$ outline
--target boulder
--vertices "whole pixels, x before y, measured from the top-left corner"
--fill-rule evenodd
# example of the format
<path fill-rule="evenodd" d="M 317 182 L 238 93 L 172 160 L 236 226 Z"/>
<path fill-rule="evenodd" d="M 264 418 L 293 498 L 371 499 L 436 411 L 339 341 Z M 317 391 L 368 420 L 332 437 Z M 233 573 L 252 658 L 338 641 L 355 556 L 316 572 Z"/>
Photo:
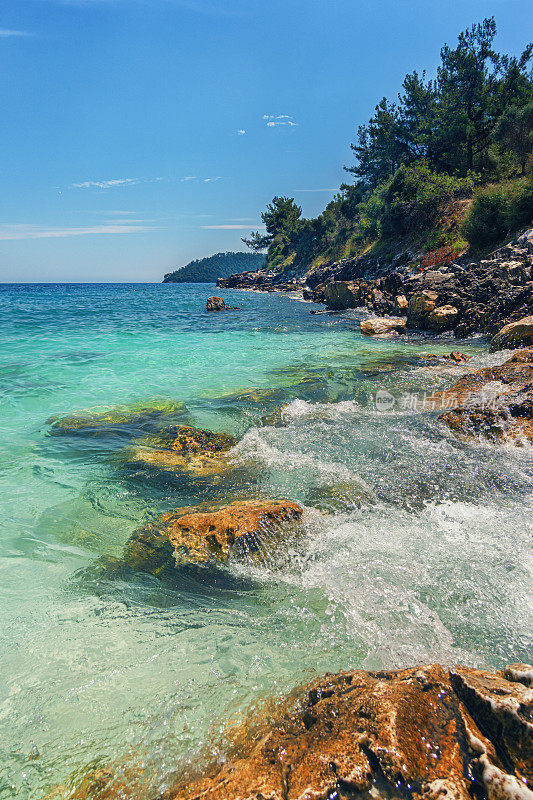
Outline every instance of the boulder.
<path fill-rule="evenodd" d="M 264 551 L 283 536 L 283 527 L 301 519 L 302 507 L 288 500 L 271 500 L 267 501 L 239 501 L 207 511 L 194 507 L 187 507 L 163 514 L 154 521 L 133 533 L 124 550 L 124 563 L 134 570 L 157 575 L 164 573 L 180 564 L 198 564 L 227 561 L 232 553 L 257 555 Z"/>
<path fill-rule="evenodd" d="M 398 318 L 398 319 L 379 317 L 373 317 L 361 321 L 360 326 L 361 334 L 368 336 L 373 335 L 394 335 L 405 332 L 406 324 L 405 319 Z"/>
<path fill-rule="evenodd" d="M 459 312 L 453 305 L 445 305 L 443 306 L 436 307 L 425 317 L 425 327 L 431 330 L 441 331 L 453 329 L 457 320 Z"/>
<path fill-rule="evenodd" d="M 493 674 L 479 670 L 457 669 L 450 673 L 438 665 L 399 670 L 378 672 L 353 671 L 328 675 L 309 684 L 276 711 L 255 719 L 254 738 L 241 730 L 235 753 L 208 777 L 169 792 L 171 800 L 200 797 L 204 800 L 235 800 L 243 798 L 266 798 L 270 800 L 367 797 L 436 800 L 469 800 L 473 797 L 495 800 L 529 800 L 531 796 L 531 714 L 533 710 L 533 691 L 505 679 L 501 673 Z M 514 731 L 510 720 L 518 716 Z"/>
<path fill-rule="evenodd" d="M 289 800 L 326 800 L 356 798 L 431 800 L 531 800 L 533 781 L 533 691 L 513 676 L 533 673 L 533 667 L 521 663 L 496 673 L 463 667 L 448 670 L 436 665 L 386 671 L 351 670 L 323 676 L 295 690 L 286 699 L 251 714 L 243 723 L 226 729 L 231 744 L 227 757 L 211 764 L 206 774 L 166 778 L 164 800 Z M 83 800 L 131 800 L 140 797 L 161 796 L 153 788 L 153 772 L 148 765 L 143 771 L 126 764 L 110 764 L 75 773 L 71 784 L 49 798 L 67 795 Z"/>
<path fill-rule="evenodd" d="M 399 316 L 407 313 L 408 301 L 405 295 L 396 295 L 394 302 L 394 313 Z"/>
<path fill-rule="evenodd" d="M 233 307 L 226 304 L 223 298 L 213 296 L 207 299 L 206 308 L 206 312 L 215 312 L 229 310 L 237 310 L 237 307 Z"/>
<path fill-rule="evenodd" d="M 436 306 L 438 295 L 436 292 L 429 290 L 423 290 L 422 292 L 413 294 L 409 300 L 407 312 L 407 322 L 410 327 L 419 327 L 426 317 Z"/>
<path fill-rule="evenodd" d="M 428 407 L 436 409 L 449 409 L 438 418 L 459 438 L 467 440 L 482 439 L 499 443 L 510 441 L 518 445 L 533 441 L 533 349 L 525 349 L 517 352 L 502 365 L 483 369 L 464 376 L 450 389 L 433 394 L 427 401 Z"/>
<path fill-rule="evenodd" d="M 533 316 L 527 316 L 515 322 L 512 322 L 504 326 L 491 340 L 490 349 L 491 352 L 504 349 L 513 349 L 533 345 Z"/>
<path fill-rule="evenodd" d="M 165 434 L 147 437 L 140 439 L 124 453 L 124 463 L 143 468 L 151 468 L 171 472 L 184 472 L 200 477 L 204 477 L 225 471 L 229 468 L 227 453 L 237 442 L 236 438 L 228 434 L 181 425 L 171 428 Z"/>
<path fill-rule="evenodd" d="M 356 284 L 342 281 L 333 281 L 325 286 L 323 294 L 324 301 L 327 307 L 332 310 L 342 310 L 357 307 L 360 300 L 359 290 Z"/>

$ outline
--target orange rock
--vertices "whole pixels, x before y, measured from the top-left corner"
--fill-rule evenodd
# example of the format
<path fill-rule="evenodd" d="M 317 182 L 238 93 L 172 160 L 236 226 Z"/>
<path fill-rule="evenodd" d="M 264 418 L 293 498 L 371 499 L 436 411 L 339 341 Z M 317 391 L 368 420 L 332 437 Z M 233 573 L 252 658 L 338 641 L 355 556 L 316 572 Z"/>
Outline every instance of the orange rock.
<path fill-rule="evenodd" d="M 520 763 L 520 752 L 512 748 L 505 765 L 497 752 L 498 747 L 484 734 L 455 691 L 448 674 L 441 666 L 433 666 L 387 672 L 348 672 L 324 677 L 302 690 L 291 704 L 280 709 L 275 720 L 265 727 L 258 738 L 228 760 L 214 775 L 170 793 L 171 800 L 236 800 L 264 798 L 271 800 L 326 800 L 330 798 L 372 797 L 447 798 L 451 800 L 468 800 L 472 797 L 529 798 L 528 779 L 524 771 L 520 772 L 521 784 L 513 772 Z M 461 670 L 453 674 L 473 683 L 477 672 L 486 680 L 488 673 Z M 498 676 L 491 677 L 512 696 L 518 686 Z M 530 698 L 526 698 L 525 717 L 533 706 Z"/>
<path fill-rule="evenodd" d="M 439 417 L 459 438 L 470 439 L 479 437 L 494 441 L 503 441 L 510 440 L 520 443 L 524 441 L 533 441 L 533 349 L 524 349 L 517 352 L 501 366 L 489 367 L 464 376 L 450 389 L 435 393 L 427 399 L 427 407 L 439 409 L 451 409 Z"/>
<path fill-rule="evenodd" d="M 186 781 L 183 776 L 162 794 L 139 792 L 138 778 L 125 784 L 126 770 L 100 769 L 85 775 L 79 791 L 72 796 L 82 800 L 139 800 L 148 796 L 165 800 L 347 800 L 351 798 L 433 800 L 531 800 L 533 772 L 532 733 L 533 691 L 519 681 L 532 675 L 532 666 L 519 664 L 497 673 L 461 667 L 449 672 L 438 665 L 379 672 L 351 671 L 328 675 L 296 690 L 288 699 L 271 706 L 233 731 L 227 759 L 203 778 Z"/>
<path fill-rule="evenodd" d="M 162 515 L 156 520 L 133 534 L 126 546 L 123 559 L 133 569 L 158 575 L 177 563 L 202 563 L 212 560 L 220 562 L 227 560 L 233 551 L 253 553 L 266 546 L 266 538 L 270 542 L 282 536 L 282 526 L 301 519 L 302 507 L 290 501 L 280 500 L 276 501 L 241 501 L 209 511 L 203 511 L 196 508 L 182 508 Z"/>

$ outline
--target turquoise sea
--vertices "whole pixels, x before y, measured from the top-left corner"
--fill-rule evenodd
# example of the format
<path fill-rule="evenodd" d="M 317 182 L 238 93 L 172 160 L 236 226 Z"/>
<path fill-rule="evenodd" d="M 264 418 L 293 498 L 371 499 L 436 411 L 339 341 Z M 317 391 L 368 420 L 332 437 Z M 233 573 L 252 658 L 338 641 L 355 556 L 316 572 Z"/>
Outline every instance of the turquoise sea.
<path fill-rule="evenodd" d="M 533 457 L 528 449 L 463 444 L 442 432 L 435 412 L 422 408 L 423 392 L 449 385 L 464 371 L 463 365 L 427 366 L 419 355 L 460 349 L 472 355 L 472 370 L 504 357 L 490 354 L 483 340 L 423 339 L 373 340 L 359 336 L 357 312 L 310 315 L 318 307 L 287 296 L 223 290 L 224 299 L 241 310 L 218 314 L 204 313 L 206 297 L 219 292 L 209 285 L 72 285 L 0 285 L 0 798 L 72 797 L 68 783 L 90 765 L 112 763 L 143 768 L 157 788 L 164 787 L 177 769 L 222 755 L 228 723 L 237 722 L 249 708 L 318 674 L 349 667 L 376 668 L 437 661 L 495 666 L 531 659 L 533 501 Z M 232 560 L 218 581 L 184 576 L 167 585 L 146 574 L 107 575 L 97 568 L 101 557 L 119 556 L 130 533 L 160 512 L 205 500 L 257 497 L 290 497 L 305 506 L 304 535 L 282 547 L 266 547 L 263 562 Z M 125 465 L 123 453 L 140 432 L 125 425 L 69 435 L 54 434 L 49 419 L 91 408 L 183 402 L 182 422 L 235 434 L 240 440 L 231 455 L 239 469 L 233 482 L 165 474 Z"/>

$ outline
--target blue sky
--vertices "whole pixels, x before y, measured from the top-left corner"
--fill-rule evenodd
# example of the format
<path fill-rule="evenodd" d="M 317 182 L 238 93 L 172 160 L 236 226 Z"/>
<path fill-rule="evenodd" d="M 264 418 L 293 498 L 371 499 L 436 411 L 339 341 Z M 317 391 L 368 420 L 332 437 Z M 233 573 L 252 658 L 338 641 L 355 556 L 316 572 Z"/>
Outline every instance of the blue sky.
<path fill-rule="evenodd" d="M 243 249 L 239 239 L 260 224 L 260 212 L 275 193 L 294 196 L 309 217 L 320 211 L 347 176 L 342 167 L 351 160 L 349 147 L 358 124 L 366 120 L 381 96 L 394 97 L 407 71 L 435 68 L 443 41 L 454 42 L 459 31 L 489 15 L 496 15 L 499 50 L 513 53 L 523 48 L 531 36 L 531 0 L 441 1 L 417 0 L 151 0 L 0 0 L 1 108 L 0 281 L 159 281 L 167 270 L 220 250 Z"/>

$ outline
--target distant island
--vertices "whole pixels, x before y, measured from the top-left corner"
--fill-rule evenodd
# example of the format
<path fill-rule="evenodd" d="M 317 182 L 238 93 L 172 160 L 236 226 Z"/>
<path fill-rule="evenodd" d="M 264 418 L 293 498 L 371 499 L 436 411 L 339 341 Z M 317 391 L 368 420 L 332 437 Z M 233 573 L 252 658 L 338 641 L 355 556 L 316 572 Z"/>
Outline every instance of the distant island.
<path fill-rule="evenodd" d="M 263 253 L 231 252 L 221 252 L 205 258 L 194 260 L 182 267 L 164 276 L 163 283 L 215 283 L 218 278 L 226 278 L 233 274 L 261 269 L 265 265 L 266 257 Z"/>

